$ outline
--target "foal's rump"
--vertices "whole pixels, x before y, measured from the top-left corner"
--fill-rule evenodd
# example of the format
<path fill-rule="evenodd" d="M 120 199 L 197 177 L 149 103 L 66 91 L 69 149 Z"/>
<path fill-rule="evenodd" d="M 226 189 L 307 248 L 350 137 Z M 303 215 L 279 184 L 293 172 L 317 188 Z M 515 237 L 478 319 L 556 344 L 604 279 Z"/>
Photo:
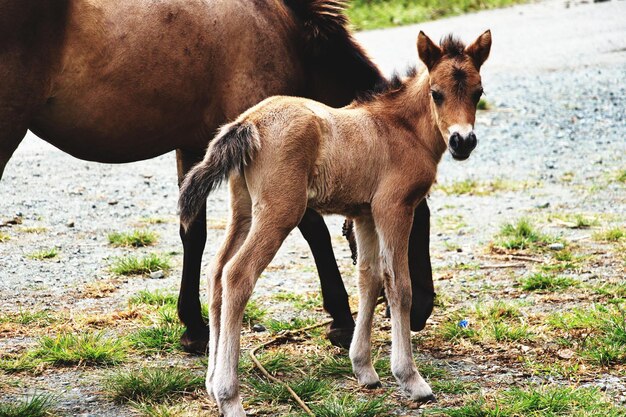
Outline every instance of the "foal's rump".
<path fill-rule="evenodd" d="M 194 220 L 210 193 L 218 187 L 223 180 L 227 179 L 232 172 L 236 170 L 243 174 L 243 167 L 248 164 L 259 147 L 260 143 L 258 131 L 254 124 L 247 122 L 236 122 L 224 126 L 210 145 L 204 159 L 189 172 L 181 186 L 179 202 L 180 216 L 182 226 L 187 229 Z"/>

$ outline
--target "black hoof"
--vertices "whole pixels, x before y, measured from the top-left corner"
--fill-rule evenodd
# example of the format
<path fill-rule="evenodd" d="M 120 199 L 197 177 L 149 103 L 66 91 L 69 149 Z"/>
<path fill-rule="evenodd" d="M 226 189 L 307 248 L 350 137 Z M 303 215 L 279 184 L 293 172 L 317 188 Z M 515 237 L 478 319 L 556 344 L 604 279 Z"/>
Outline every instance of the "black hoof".
<path fill-rule="evenodd" d="M 202 330 L 203 331 L 190 332 L 188 328 L 181 337 L 180 342 L 184 351 L 188 353 L 205 355 L 207 351 L 207 347 L 209 339 L 209 333 L 208 329 Z"/>
<path fill-rule="evenodd" d="M 416 306 L 415 299 L 410 312 L 410 323 L 411 331 L 417 332 L 423 330 L 426 325 L 428 319 L 432 313 L 434 305 L 434 294 L 428 294 L 420 297 L 420 301 Z"/>
<path fill-rule="evenodd" d="M 346 349 L 349 349 L 352 340 L 354 329 L 353 327 L 343 328 L 335 328 L 329 327 L 326 333 L 327 338 L 331 343 L 332 345 Z"/>
<path fill-rule="evenodd" d="M 371 384 L 369 384 L 365 385 L 365 388 L 368 389 L 375 389 L 382 388 L 382 384 L 379 380 L 378 382 Z"/>
<path fill-rule="evenodd" d="M 437 401 L 436 397 L 432 394 L 428 396 L 418 400 L 416 401 L 423 404 L 430 403 L 436 403 Z"/>

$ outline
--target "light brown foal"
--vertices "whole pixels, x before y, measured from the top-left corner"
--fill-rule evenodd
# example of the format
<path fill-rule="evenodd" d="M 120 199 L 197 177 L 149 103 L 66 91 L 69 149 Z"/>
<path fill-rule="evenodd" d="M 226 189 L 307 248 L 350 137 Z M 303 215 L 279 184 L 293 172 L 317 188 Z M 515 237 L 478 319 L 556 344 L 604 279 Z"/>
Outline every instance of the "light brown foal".
<path fill-rule="evenodd" d="M 413 400 L 426 401 L 433 399 L 431 388 L 420 375 L 413 361 L 410 334 L 411 286 L 408 265 L 408 244 L 415 206 L 424 198 L 435 179 L 438 164 L 447 147 L 457 160 L 467 159 L 477 143 L 473 128 L 477 103 L 482 93 L 479 69 L 489 54 L 492 35 L 488 30 L 467 47 L 449 35 L 439 47 L 420 31 L 417 42 L 418 53 L 426 68 L 407 77 L 389 82 L 381 91 L 341 109 L 335 109 L 308 99 L 289 97 L 272 97 L 249 109 L 234 122 L 225 126 L 211 143 L 204 159 L 187 176 L 182 187 L 180 205 L 182 226 L 191 224 L 209 193 L 230 175 L 231 215 L 226 238 L 215 259 L 210 280 L 210 329 L 212 334 L 206 385 L 225 417 L 245 417 L 239 394 L 237 367 L 240 350 L 240 331 L 244 309 L 259 276 L 273 258 L 290 231 L 297 226 L 307 207 L 326 213 L 340 214 L 354 219 L 359 253 L 359 313 L 349 356 L 359 383 L 369 387 L 380 385 L 379 378 L 371 363 L 371 327 L 376 300 L 384 287 L 392 312 L 392 336 L 391 369 L 400 386 Z"/>

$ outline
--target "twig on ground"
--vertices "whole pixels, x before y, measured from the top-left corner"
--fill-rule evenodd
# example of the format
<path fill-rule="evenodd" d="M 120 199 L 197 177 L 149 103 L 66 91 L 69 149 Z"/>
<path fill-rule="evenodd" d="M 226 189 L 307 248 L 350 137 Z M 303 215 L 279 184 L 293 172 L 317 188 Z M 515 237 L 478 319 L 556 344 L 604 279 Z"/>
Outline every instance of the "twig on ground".
<path fill-rule="evenodd" d="M 524 267 L 527 265 L 524 263 L 519 262 L 521 263 L 498 264 L 490 264 L 480 265 L 480 269 L 490 269 L 509 268 L 519 268 Z"/>
<path fill-rule="evenodd" d="M 333 320 L 330 319 L 325 321 L 305 327 L 299 329 L 286 331 L 268 341 L 257 346 L 250 351 L 249 350 L 249 355 L 254 364 L 264 376 L 273 382 L 282 385 L 287 389 L 291 396 L 304 411 L 310 416 L 315 417 L 315 415 L 302 399 L 298 396 L 288 384 L 281 381 L 270 374 L 260 362 L 256 356 L 256 352 L 261 349 L 274 345 L 288 343 L 293 340 L 296 335 L 321 327 L 331 324 Z M 377 305 L 383 303 L 385 298 L 382 297 L 378 299 Z M 353 311 L 352 315 L 354 316 L 358 313 Z"/>

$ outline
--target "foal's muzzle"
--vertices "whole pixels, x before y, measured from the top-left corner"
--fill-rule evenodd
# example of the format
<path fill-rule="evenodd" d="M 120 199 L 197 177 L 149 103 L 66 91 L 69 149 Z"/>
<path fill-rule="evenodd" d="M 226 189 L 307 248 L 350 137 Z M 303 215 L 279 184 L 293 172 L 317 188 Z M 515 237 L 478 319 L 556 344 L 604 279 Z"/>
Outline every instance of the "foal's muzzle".
<path fill-rule="evenodd" d="M 467 159 L 475 148 L 477 144 L 477 140 L 476 136 L 472 130 L 466 136 L 462 136 L 460 133 L 456 132 L 452 133 L 450 137 L 448 142 L 449 150 L 455 160 L 463 160 Z"/>

